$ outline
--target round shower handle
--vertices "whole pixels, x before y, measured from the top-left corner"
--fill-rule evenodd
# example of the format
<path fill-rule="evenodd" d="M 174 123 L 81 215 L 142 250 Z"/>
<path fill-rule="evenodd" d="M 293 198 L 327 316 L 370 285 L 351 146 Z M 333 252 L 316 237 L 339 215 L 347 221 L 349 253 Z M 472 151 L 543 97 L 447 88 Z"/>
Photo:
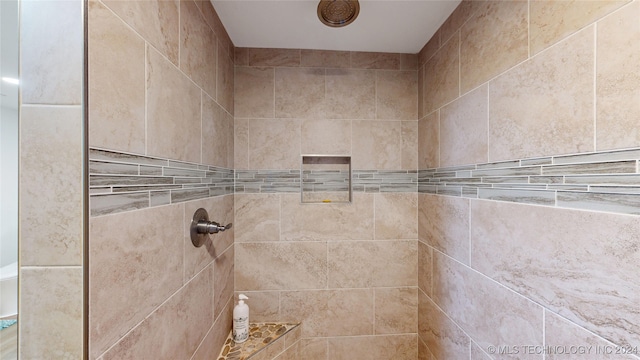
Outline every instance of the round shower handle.
<path fill-rule="evenodd" d="M 213 234 L 227 230 L 232 227 L 232 223 L 223 226 L 217 222 L 209 221 L 208 212 L 203 208 L 199 208 L 194 214 L 191 223 L 190 230 L 190 234 L 192 242 L 195 247 L 200 247 L 206 242 L 209 234 Z"/>

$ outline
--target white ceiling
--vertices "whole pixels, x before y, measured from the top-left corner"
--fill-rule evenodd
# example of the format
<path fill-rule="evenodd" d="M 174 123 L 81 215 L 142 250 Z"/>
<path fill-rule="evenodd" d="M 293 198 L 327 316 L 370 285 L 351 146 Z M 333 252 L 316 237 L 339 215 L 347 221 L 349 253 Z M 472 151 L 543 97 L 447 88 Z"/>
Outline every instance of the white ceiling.
<path fill-rule="evenodd" d="M 341 28 L 331 28 L 321 23 L 317 16 L 318 0 L 211 0 L 234 45 L 238 47 L 309 49 L 363 51 L 403 53 L 418 53 L 424 45 L 428 41 L 461 1 L 457 0 L 360 0 L 360 13 L 357 19 L 351 24 Z"/>

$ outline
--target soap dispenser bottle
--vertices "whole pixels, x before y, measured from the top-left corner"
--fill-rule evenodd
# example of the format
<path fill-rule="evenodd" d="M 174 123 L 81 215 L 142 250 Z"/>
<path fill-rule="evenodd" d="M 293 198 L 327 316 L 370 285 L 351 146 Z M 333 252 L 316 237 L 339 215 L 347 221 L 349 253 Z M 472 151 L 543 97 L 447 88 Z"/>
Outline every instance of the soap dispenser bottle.
<path fill-rule="evenodd" d="M 236 343 L 240 343 L 244 342 L 248 339 L 249 335 L 249 309 L 248 305 L 243 302 L 249 298 L 243 294 L 239 294 L 239 300 L 238 304 L 234 307 L 233 314 L 233 339 Z"/>

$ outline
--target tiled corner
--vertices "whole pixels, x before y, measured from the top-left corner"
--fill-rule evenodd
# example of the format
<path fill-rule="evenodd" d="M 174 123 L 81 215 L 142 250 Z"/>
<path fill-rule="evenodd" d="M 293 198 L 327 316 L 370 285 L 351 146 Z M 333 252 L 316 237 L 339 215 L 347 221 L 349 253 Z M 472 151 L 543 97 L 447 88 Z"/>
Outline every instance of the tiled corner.
<path fill-rule="evenodd" d="M 439 111 L 436 111 L 419 120 L 418 127 L 418 169 L 424 169 L 440 167 L 440 130 Z"/>
<path fill-rule="evenodd" d="M 426 194 L 421 197 L 418 220 L 420 239 L 432 247 L 448 255 L 465 264 L 469 264 L 469 250 L 470 246 L 469 235 L 469 201 L 468 199 Z"/>
<path fill-rule="evenodd" d="M 460 43 L 460 38 L 459 33 L 450 39 L 429 59 L 425 65 L 424 74 L 424 83 L 425 87 L 424 94 L 424 113 L 429 114 L 449 102 L 457 98 L 460 93 L 460 53 L 459 49 Z"/>
<path fill-rule="evenodd" d="M 425 343 L 428 348 L 429 352 L 433 354 L 435 359 L 452 359 L 467 358 L 469 353 L 469 347 L 470 339 L 460 327 L 456 324 L 428 297 L 422 293 L 419 293 L 418 331 L 418 335 Z"/>
<path fill-rule="evenodd" d="M 216 98 L 217 74 L 217 39 L 213 31 L 205 21 L 203 16 L 194 1 L 185 0 L 187 1 L 180 1 L 180 47 L 179 51 L 180 61 L 180 69 L 212 98 Z"/>
<path fill-rule="evenodd" d="M 225 168 L 233 168 L 234 146 L 234 138 L 227 135 L 233 133 L 234 120 L 232 115 L 205 93 L 202 93 L 202 130 L 201 134 L 202 154 L 202 164 L 210 165 Z"/>
<path fill-rule="evenodd" d="M 418 211 L 418 207 L 417 194 L 412 192 L 410 193 L 380 193 L 375 195 L 375 239 L 381 240 L 404 239 L 417 239 L 418 235 L 417 215 Z"/>

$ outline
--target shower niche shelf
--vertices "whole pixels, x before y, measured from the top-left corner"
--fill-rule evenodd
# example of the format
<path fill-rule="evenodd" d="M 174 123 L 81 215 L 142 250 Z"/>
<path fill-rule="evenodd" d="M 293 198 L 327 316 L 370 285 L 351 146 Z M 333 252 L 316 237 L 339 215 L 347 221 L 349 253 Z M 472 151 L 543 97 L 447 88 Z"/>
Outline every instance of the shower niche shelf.
<path fill-rule="evenodd" d="M 303 155 L 301 162 L 301 203 L 352 203 L 352 181 L 351 156 L 309 155 Z"/>

